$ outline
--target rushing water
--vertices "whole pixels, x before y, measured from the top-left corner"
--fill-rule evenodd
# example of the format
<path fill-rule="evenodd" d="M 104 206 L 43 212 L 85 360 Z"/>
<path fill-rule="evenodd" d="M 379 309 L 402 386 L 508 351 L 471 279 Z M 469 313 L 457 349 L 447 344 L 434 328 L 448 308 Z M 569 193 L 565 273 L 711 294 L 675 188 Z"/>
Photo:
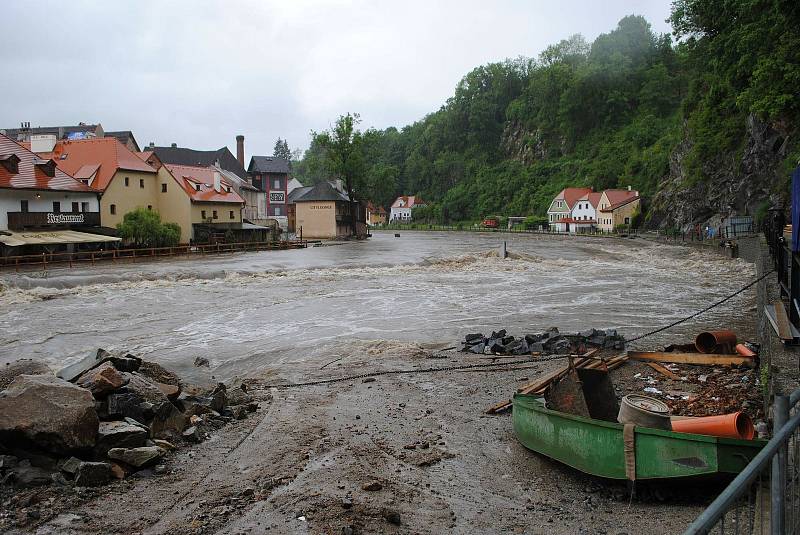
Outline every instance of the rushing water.
<path fill-rule="evenodd" d="M 189 377 L 205 373 L 193 367 L 195 357 L 206 357 L 216 378 L 225 379 L 286 363 L 321 362 L 356 351 L 377 352 L 387 345 L 439 344 L 454 345 L 467 333 L 504 328 L 515 334 L 534 332 L 556 325 L 563 330 L 616 327 L 629 336 L 684 316 L 738 289 L 754 276 L 750 264 L 687 248 L 658 245 L 643 240 L 550 238 L 527 235 L 404 232 L 399 239 L 390 233 L 376 233 L 371 240 L 300 250 L 238 254 L 233 256 L 57 270 L 45 274 L 4 274 L 0 280 L 0 364 L 24 357 L 42 358 L 56 368 L 101 347 L 126 350 L 159 362 Z M 497 249 L 506 240 L 512 257 L 502 260 Z"/>

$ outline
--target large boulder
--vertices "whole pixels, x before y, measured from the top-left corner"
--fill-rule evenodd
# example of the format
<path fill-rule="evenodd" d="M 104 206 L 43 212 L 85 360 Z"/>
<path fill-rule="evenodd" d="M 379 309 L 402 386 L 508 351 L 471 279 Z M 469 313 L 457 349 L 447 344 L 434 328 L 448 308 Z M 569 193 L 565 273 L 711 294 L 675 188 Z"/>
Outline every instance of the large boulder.
<path fill-rule="evenodd" d="M 75 486 L 100 486 L 109 482 L 114 475 L 111 464 L 103 462 L 81 462 L 78 466 L 75 475 Z"/>
<path fill-rule="evenodd" d="M 86 372 L 77 379 L 76 384 L 87 389 L 97 398 L 102 397 L 120 388 L 129 382 L 129 378 L 125 376 L 117 370 L 111 362 L 104 362 L 104 363 Z"/>
<path fill-rule="evenodd" d="M 180 387 L 181 383 L 178 376 L 157 363 L 148 361 L 142 361 L 138 371 L 139 374 L 150 379 L 155 382 Z"/>
<path fill-rule="evenodd" d="M 115 355 L 101 348 L 94 353 L 60 370 L 56 375 L 59 377 L 71 382 L 77 381 L 82 375 L 106 362 L 111 362 L 118 371 L 125 372 L 134 372 L 138 370 L 142 362 L 140 358 L 134 356 L 129 354 L 123 356 L 119 355 Z"/>
<path fill-rule="evenodd" d="M 0 365 L 0 390 L 5 389 L 18 375 L 43 375 L 52 374 L 52 370 L 42 361 L 34 359 L 21 359 L 4 365 Z"/>
<path fill-rule="evenodd" d="M 140 426 L 135 425 L 122 421 L 112 421 L 110 422 L 101 422 L 99 426 L 97 443 L 94 450 L 100 455 L 105 455 L 111 448 L 131 448 L 144 446 L 148 437 L 148 432 Z"/>
<path fill-rule="evenodd" d="M 91 448 L 96 444 L 99 422 L 91 393 L 87 390 L 51 375 L 21 375 L 16 377 L 6 390 L 0 391 L 0 441 L 5 442 L 8 447 L 25 447 L 30 445 L 56 453 L 65 453 L 70 451 Z"/>
<path fill-rule="evenodd" d="M 170 404 L 168 412 L 155 415 L 150 425 L 150 433 L 152 437 L 163 439 L 172 439 L 181 435 L 188 425 L 188 418 L 180 411 L 174 405 Z"/>

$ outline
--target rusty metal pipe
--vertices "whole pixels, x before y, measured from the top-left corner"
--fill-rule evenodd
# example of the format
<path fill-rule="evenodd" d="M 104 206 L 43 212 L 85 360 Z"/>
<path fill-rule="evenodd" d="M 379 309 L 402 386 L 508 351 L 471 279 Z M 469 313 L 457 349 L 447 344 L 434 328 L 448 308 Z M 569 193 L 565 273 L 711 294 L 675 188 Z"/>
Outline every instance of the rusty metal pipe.
<path fill-rule="evenodd" d="M 737 342 L 736 334 L 732 331 L 728 330 L 721 330 L 719 331 L 709 331 L 698 334 L 695 340 L 695 347 L 699 352 L 708 354 L 713 353 L 731 354 L 735 352 L 734 348 Z"/>

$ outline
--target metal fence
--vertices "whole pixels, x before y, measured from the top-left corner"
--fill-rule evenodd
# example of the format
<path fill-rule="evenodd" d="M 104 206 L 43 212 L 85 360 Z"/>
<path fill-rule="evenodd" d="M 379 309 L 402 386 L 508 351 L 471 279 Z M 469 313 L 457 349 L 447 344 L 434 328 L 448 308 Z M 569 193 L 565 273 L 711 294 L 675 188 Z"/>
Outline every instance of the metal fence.
<path fill-rule="evenodd" d="M 800 535 L 800 461 L 800 388 L 788 396 L 775 396 L 773 407 L 773 437 L 750 463 L 701 515 L 685 530 L 685 535 L 696 535 L 714 533 L 727 534 L 747 534 Z"/>

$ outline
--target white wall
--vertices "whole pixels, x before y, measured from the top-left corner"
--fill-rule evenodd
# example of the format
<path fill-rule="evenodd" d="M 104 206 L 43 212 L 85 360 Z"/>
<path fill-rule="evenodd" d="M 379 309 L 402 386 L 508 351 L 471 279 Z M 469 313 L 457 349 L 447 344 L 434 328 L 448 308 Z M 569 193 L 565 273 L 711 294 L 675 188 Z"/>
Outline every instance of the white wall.
<path fill-rule="evenodd" d="M 579 220 L 596 220 L 596 211 L 589 201 L 585 200 L 581 200 L 577 201 L 573 207 L 571 215 L 574 219 Z"/>
<path fill-rule="evenodd" d="M 21 212 L 21 200 L 28 200 L 28 212 L 53 212 L 53 201 L 59 201 L 61 205 L 61 212 L 71 212 L 72 208 L 71 203 L 76 202 L 80 203 L 89 202 L 89 212 L 99 212 L 99 203 L 95 193 L 16 190 L 0 189 L 0 229 L 8 230 L 8 212 Z"/>
<path fill-rule="evenodd" d="M 411 221 L 411 208 L 405 207 L 401 207 L 397 208 L 392 206 L 390 216 L 390 220 Z"/>

